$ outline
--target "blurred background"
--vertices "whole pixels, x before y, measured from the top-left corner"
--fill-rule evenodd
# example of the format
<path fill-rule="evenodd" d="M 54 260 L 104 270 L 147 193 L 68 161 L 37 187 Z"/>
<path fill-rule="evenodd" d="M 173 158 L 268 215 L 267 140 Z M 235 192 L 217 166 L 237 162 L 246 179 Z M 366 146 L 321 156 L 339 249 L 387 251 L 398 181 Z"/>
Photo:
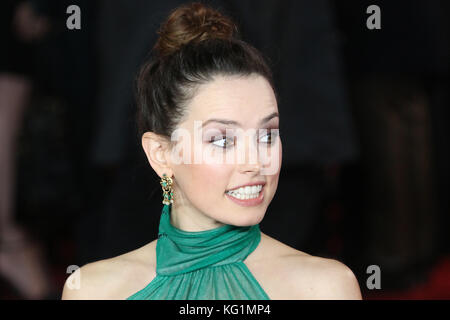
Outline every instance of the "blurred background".
<path fill-rule="evenodd" d="M 260 226 L 263 232 L 293 247 L 311 254 L 341 260 L 355 272 L 365 299 L 450 299 L 449 198 L 450 21 L 450 2 L 436 0 L 382 1 L 284 0 L 204 1 L 230 16 L 238 23 L 243 38 L 267 55 L 273 70 L 279 95 L 280 132 L 283 143 L 283 160 L 277 192 Z M 162 194 L 157 176 L 149 165 L 141 148 L 134 119 L 133 78 L 156 40 L 156 31 L 169 12 L 185 1 L 103 0 L 2 0 L 0 4 L 2 49 L 0 53 L 0 299 L 60 299 L 68 268 L 119 255 L 142 246 L 156 238 L 162 204 Z M 370 265 L 378 265 L 381 272 L 381 289 L 369 289 L 366 283 Z M 366 22 L 372 14 L 365 11 L 373 3 L 380 8 L 381 29 L 368 29 Z M 71 4 L 80 8 L 80 29 L 69 29 L 66 24 L 73 11 L 66 12 Z"/>

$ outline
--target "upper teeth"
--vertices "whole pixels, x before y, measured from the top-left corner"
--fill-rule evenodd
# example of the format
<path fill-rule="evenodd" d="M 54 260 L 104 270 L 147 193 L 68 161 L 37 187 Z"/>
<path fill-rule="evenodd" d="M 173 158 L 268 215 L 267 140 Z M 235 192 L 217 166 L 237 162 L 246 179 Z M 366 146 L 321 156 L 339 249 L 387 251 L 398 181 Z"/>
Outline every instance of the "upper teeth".
<path fill-rule="evenodd" d="M 249 186 L 243 187 L 236 189 L 228 191 L 227 193 L 232 194 L 236 194 L 249 195 L 256 194 L 260 192 L 263 186 L 261 185 L 255 185 L 253 186 Z"/>

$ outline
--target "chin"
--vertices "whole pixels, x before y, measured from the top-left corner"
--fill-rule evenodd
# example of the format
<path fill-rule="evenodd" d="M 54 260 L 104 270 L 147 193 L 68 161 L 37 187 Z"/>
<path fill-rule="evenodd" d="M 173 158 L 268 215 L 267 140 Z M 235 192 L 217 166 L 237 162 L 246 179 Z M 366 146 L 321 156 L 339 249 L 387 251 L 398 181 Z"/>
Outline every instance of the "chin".
<path fill-rule="evenodd" d="M 255 225 L 260 223 L 263 219 L 265 214 L 264 215 L 264 211 L 262 214 L 248 214 L 237 217 L 236 216 L 233 222 L 232 220 L 229 224 L 242 227 Z"/>

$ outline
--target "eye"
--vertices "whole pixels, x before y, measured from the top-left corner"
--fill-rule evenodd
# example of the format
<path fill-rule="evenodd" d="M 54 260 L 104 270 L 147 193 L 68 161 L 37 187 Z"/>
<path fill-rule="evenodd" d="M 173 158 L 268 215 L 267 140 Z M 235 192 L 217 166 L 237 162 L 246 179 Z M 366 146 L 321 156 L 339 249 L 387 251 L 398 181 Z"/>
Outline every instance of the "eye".
<path fill-rule="evenodd" d="M 267 134 L 261 138 L 260 137 L 260 142 L 266 143 L 268 144 L 272 144 L 275 140 L 278 134 L 278 131 L 275 131 L 269 130 L 268 134 Z"/>
<path fill-rule="evenodd" d="M 223 148 L 227 148 L 233 145 L 234 143 L 234 137 L 229 137 L 223 136 L 219 139 L 215 140 L 211 140 L 210 142 L 215 145 Z M 232 142 L 225 145 L 224 144 L 227 140 Z M 215 143 L 218 142 L 218 144 Z"/>

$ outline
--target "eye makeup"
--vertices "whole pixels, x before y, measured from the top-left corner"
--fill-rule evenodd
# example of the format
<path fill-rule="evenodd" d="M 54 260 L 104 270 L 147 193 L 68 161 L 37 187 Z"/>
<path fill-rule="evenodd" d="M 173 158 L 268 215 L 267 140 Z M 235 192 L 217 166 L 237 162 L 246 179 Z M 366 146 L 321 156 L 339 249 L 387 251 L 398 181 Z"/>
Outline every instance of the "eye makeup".
<path fill-rule="evenodd" d="M 235 135 L 233 135 L 234 130 L 232 129 L 222 130 L 216 129 L 210 131 L 206 136 L 205 142 L 212 144 L 215 146 L 227 149 L 235 145 L 238 137 Z M 274 127 L 264 128 L 259 129 L 256 133 L 262 133 L 262 136 L 259 137 L 258 142 L 270 145 L 274 144 L 275 140 L 279 135 L 279 131 L 278 127 Z M 270 137 L 268 142 L 264 141 L 260 141 L 265 137 Z M 230 131 L 232 134 L 230 135 Z"/>
<path fill-rule="evenodd" d="M 267 129 L 267 131 L 263 131 L 264 133 L 264 135 L 258 139 L 261 141 L 261 138 L 268 137 L 270 137 L 270 141 L 268 142 L 262 142 L 270 145 L 274 144 L 276 139 L 279 135 L 279 129 L 277 128 L 273 128 L 271 129 Z"/>

